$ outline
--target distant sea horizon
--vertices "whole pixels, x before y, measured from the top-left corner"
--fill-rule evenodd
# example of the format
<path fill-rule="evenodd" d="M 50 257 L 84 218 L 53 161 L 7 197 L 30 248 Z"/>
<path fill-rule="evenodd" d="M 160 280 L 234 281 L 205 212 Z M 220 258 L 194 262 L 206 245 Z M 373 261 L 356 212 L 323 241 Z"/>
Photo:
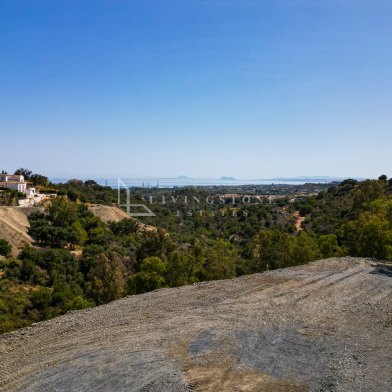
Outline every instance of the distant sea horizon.
<path fill-rule="evenodd" d="M 257 179 L 243 180 L 230 177 L 222 177 L 218 179 L 196 178 L 191 178 L 184 176 L 178 176 L 180 177 L 168 178 L 156 178 L 152 177 L 132 178 L 121 178 L 122 183 L 127 187 L 148 188 L 169 188 L 195 186 L 233 186 L 256 185 L 302 185 L 306 183 L 311 183 L 315 184 L 320 183 L 330 183 L 343 181 L 345 178 L 331 177 L 307 177 L 285 178 Z M 82 177 L 77 179 L 84 181 L 89 180 L 94 180 L 100 185 L 114 188 L 118 188 L 118 178 L 89 177 L 89 178 Z M 60 177 L 58 178 L 49 178 L 50 181 L 54 183 L 64 183 L 74 178 L 68 177 Z"/>

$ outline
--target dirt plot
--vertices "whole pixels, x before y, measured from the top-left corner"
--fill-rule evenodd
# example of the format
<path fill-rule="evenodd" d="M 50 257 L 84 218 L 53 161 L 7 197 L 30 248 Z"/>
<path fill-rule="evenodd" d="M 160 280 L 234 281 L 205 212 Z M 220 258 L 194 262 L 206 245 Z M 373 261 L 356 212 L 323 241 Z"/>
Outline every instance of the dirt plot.
<path fill-rule="evenodd" d="M 392 383 L 392 289 L 391 266 L 364 259 L 346 258 L 322 260 L 303 266 L 247 276 L 231 280 L 202 283 L 174 289 L 164 289 L 142 295 L 128 297 L 100 307 L 71 313 L 0 337 L 0 391 L 242 391 L 390 391 Z"/>

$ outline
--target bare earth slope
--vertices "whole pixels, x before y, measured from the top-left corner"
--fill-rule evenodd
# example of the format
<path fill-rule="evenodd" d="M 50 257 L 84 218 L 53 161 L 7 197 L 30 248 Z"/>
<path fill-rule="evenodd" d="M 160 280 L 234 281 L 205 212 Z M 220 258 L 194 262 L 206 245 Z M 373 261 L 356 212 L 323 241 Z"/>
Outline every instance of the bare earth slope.
<path fill-rule="evenodd" d="M 24 246 L 32 244 L 32 239 L 27 233 L 29 225 L 27 217 L 31 212 L 41 210 L 36 207 L 10 207 L 0 206 L 0 239 L 6 239 L 12 246 L 12 254 L 16 255 Z"/>
<path fill-rule="evenodd" d="M 111 221 L 116 222 L 126 219 L 130 219 L 137 223 L 138 227 L 138 230 L 143 231 L 157 231 L 156 227 L 149 225 L 147 225 L 130 216 L 123 210 L 115 206 L 99 205 L 94 205 L 89 207 L 89 209 L 92 213 L 103 221 L 103 222 L 107 223 Z"/>
<path fill-rule="evenodd" d="M 112 206 L 100 205 L 93 205 L 89 207 L 89 209 L 92 213 L 106 223 L 110 221 L 117 222 L 118 222 L 124 219 L 128 219 L 130 218 L 128 214 L 124 211 L 117 207 Z"/>
<path fill-rule="evenodd" d="M 316 262 L 303 266 L 248 276 L 232 280 L 209 282 L 173 289 L 165 289 L 116 301 L 104 306 L 76 312 L 0 337 L 0 390 L 5 391 L 255 391 L 389 391 L 392 384 L 392 280 L 390 267 L 364 259 L 336 258 Z"/>

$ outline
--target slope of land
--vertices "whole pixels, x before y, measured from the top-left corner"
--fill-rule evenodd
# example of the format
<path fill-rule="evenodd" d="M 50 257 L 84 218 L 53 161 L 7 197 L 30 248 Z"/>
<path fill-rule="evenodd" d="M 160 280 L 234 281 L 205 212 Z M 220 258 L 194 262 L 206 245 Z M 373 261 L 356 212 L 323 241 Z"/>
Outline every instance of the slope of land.
<path fill-rule="evenodd" d="M 17 255 L 21 249 L 27 245 L 31 246 L 33 242 L 32 238 L 28 234 L 29 222 L 27 216 L 33 212 L 42 211 L 44 210 L 39 207 L 27 207 L 5 206 L 0 206 L 0 239 L 6 239 L 12 246 L 12 255 Z M 126 219 L 132 219 L 126 212 L 114 206 L 109 206 L 98 205 L 89 207 L 90 211 L 104 222 L 112 221 L 117 222 Z M 156 227 L 146 225 L 136 220 L 139 230 L 156 230 Z"/>
<path fill-rule="evenodd" d="M 137 223 L 138 229 L 143 231 L 147 230 L 151 230 L 155 231 L 157 229 L 153 226 L 147 225 L 141 222 L 136 219 L 131 217 L 123 210 L 115 206 L 99 205 L 92 205 L 88 208 L 93 214 L 99 218 L 104 222 L 107 223 L 111 221 L 118 222 L 124 219 L 130 219 Z"/>
<path fill-rule="evenodd" d="M 128 297 L 97 308 L 69 313 L 61 317 L 0 337 L 0 391 L 7 391 L 272 391 L 388 391 L 392 383 L 392 277 L 390 266 L 365 259 L 356 259 L 347 257 L 317 261 L 304 266 L 290 268 L 223 281 L 217 281 L 172 289 L 164 289 L 142 295 Z"/>
<path fill-rule="evenodd" d="M 96 216 L 106 223 L 110 221 L 117 222 L 121 221 L 121 220 L 130 218 L 128 214 L 124 211 L 117 207 L 110 206 L 104 205 L 91 205 L 90 207 L 89 205 L 89 210 Z"/>
<path fill-rule="evenodd" d="M 32 239 L 27 233 L 29 225 L 28 215 L 34 211 L 39 211 L 38 207 L 13 207 L 0 206 L 0 238 L 8 241 L 12 246 L 12 254 L 16 255 L 24 246 L 32 244 Z"/>

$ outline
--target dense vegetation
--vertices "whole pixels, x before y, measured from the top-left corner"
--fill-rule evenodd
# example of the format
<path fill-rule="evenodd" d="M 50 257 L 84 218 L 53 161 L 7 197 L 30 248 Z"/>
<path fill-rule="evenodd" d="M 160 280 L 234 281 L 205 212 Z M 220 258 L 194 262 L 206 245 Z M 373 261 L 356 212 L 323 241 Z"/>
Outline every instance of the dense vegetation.
<path fill-rule="evenodd" d="M 319 258 L 344 255 L 361 256 L 392 260 L 392 181 L 383 176 L 378 180 L 357 181 L 348 180 L 307 196 L 292 195 L 271 200 L 261 195 L 245 203 L 240 193 L 234 200 L 232 194 L 220 199 L 218 195 L 206 189 L 193 188 L 169 190 L 151 190 L 156 201 L 148 206 L 157 214 L 155 218 L 140 218 L 144 223 L 152 225 L 157 229 L 145 229 L 132 219 L 105 224 L 90 212 L 86 203 L 116 203 L 117 191 L 99 185 L 93 181 L 72 181 L 66 184 L 49 184 L 47 189 L 59 194 L 43 212 L 30 215 L 30 234 L 37 244 L 36 248 L 26 248 L 16 257 L 9 257 L 11 248 L 6 241 L 0 240 L 0 290 L 0 332 L 4 332 L 62 314 L 68 311 L 106 303 L 126 295 L 142 293 L 164 287 L 174 287 L 200 281 L 229 278 L 241 275 L 305 263 Z M 142 189 L 132 189 L 131 202 L 145 201 Z M 295 226 L 294 211 L 298 211 L 305 218 L 300 231 Z M 175 202 L 187 196 L 193 203 Z M 165 203 L 156 202 L 166 196 Z"/>

